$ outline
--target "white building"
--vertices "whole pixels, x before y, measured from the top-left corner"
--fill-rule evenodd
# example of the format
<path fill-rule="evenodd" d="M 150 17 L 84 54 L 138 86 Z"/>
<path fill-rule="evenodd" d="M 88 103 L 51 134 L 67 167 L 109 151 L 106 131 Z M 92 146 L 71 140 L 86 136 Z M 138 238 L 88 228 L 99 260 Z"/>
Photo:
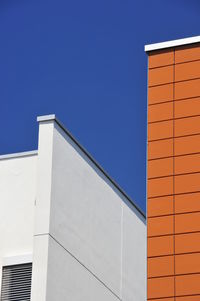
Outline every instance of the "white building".
<path fill-rule="evenodd" d="M 39 125 L 39 140 L 38 151 L 0 156 L 0 281 L 1 301 L 9 300 L 16 301 L 119 301 L 144 301 L 146 297 L 146 223 L 144 215 L 131 200 L 76 141 L 71 135 L 56 119 L 54 115 L 38 117 Z"/>

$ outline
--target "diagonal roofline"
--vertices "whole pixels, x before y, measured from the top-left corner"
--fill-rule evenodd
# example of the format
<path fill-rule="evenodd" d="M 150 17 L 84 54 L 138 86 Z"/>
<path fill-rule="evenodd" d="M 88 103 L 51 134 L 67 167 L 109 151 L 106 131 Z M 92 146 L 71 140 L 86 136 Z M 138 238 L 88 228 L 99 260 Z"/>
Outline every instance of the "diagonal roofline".
<path fill-rule="evenodd" d="M 91 161 L 104 175 L 117 189 L 122 195 L 126 197 L 126 198 L 136 209 L 143 217 L 144 218 L 146 219 L 146 215 L 125 192 L 105 171 L 101 166 L 100 164 L 96 162 L 96 161 L 91 155 L 74 137 L 65 127 L 56 117 L 55 114 L 51 114 L 51 115 L 38 116 L 37 119 L 38 122 L 44 122 L 51 121 L 55 121 L 61 128 L 72 140 L 81 150 Z"/>

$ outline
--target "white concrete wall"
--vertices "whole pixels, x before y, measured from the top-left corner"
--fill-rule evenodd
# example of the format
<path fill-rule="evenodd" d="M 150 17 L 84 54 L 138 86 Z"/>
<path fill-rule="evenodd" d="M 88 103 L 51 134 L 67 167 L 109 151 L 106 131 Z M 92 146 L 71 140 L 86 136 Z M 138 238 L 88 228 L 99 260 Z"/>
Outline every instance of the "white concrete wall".
<path fill-rule="evenodd" d="M 47 265 L 49 249 L 48 248 L 48 238 L 49 232 L 50 212 L 51 196 L 52 174 L 52 159 L 53 141 L 54 123 L 46 121 L 40 124 L 39 130 L 38 155 L 37 182 L 37 192 L 35 216 L 34 239 L 33 266 L 32 282 L 31 301 L 43 301 L 47 300 L 46 297 L 47 275 Z"/>
<path fill-rule="evenodd" d="M 127 199 L 110 181 L 55 121 L 40 121 L 38 160 L 39 162 L 38 170 L 43 170 L 43 175 L 41 179 L 37 197 L 36 221 L 40 226 L 36 225 L 35 238 L 35 247 L 37 251 L 34 255 L 32 301 L 47 301 L 68 300 L 72 301 L 87 300 L 105 300 L 144 301 L 146 294 L 146 228 L 144 219 Z M 45 288 L 39 293 L 38 289 L 42 282 Z M 44 259 L 41 267 L 40 250 Z M 47 182 L 45 174 L 44 170 L 47 170 Z M 51 187 L 48 183 L 51 176 Z"/>
<path fill-rule="evenodd" d="M 36 194 L 36 180 L 37 156 L 33 155 L 29 156 L 25 155 L 14 158 L 0 158 L 0 287 L 1 285 L 1 270 L 3 265 L 18 263 L 22 263 L 23 261 L 30 260 L 33 250 L 34 213 Z"/>

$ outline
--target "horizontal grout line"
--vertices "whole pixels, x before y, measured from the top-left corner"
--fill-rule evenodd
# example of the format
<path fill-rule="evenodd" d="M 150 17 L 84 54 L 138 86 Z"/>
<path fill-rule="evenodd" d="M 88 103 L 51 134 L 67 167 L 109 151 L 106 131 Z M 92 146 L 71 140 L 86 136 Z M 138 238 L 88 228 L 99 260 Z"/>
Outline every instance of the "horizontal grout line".
<path fill-rule="evenodd" d="M 152 85 L 148 85 L 148 90 L 150 88 L 154 88 L 163 86 L 170 85 L 174 84 L 176 82 L 171 81 L 169 82 L 168 82 L 160 84 Z"/>
<path fill-rule="evenodd" d="M 188 63 L 200 61 L 200 59 L 193 59 L 195 60 L 191 60 L 182 62 L 175 62 L 174 66 L 175 65 L 177 65 L 188 64 Z"/>
<path fill-rule="evenodd" d="M 179 155 L 175 155 L 163 157 L 159 157 L 150 159 L 148 159 L 148 163 L 150 161 L 161 160 L 173 158 L 184 157 L 185 156 L 200 155 L 200 152 L 197 152 L 193 153 L 188 153 Z"/>
<path fill-rule="evenodd" d="M 187 214 L 200 213 L 200 210 L 195 210 L 197 211 L 193 211 L 181 212 L 176 213 L 166 214 L 160 215 L 148 216 L 148 219 L 151 219 L 161 217 L 171 216 L 182 215 Z"/>
<path fill-rule="evenodd" d="M 154 103 L 148 103 L 148 106 L 152 106 L 166 103 L 173 102 L 175 103 L 181 101 L 185 101 L 193 99 L 196 99 L 200 98 L 200 95 L 197 96 L 189 97 L 177 99 L 171 100 L 167 100 Z"/>
<path fill-rule="evenodd" d="M 174 301 L 176 301 L 176 298 L 183 297 L 191 297 L 200 296 L 200 294 L 193 294 L 191 295 L 174 295 L 165 297 L 153 298 L 155 297 L 146 299 L 149 300 L 154 300 L 152 301 L 157 300 L 164 300 L 162 299 L 166 300 L 165 299 L 175 298 Z M 175 275 L 174 277 L 176 277 Z"/>
<path fill-rule="evenodd" d="M 172 67 L 176 65 L 173 63 L 172 64 L 162 65 L 154 67 L 149 67 L 148 70 L 161 69 L 165 67 L 169 67 L 172 66 Z"/>
<path fill-rule="evenodd" d="M 160 68 L 173 66 L 180 65 L 188 64 L 193 62 L 197 62 L 200 61 L 200 59 L 194 59 L 196 60 L 192 60 L 183 62 L 177 62 L 170 64 L 157 66 L 155 67 L 150 67 L 148 68 L 149 70 L 158 69 Z"/>
<path fill-rule="evenodd" d="M 163 122 L 177 120 L 191 118 L 200 117 L 200 114 L 195 114 L 197 115 L 192 115 L 179 117 L 166 119 L 153 121 L 148 122 L 148 124 L 162 123 Z"/>
<path fill-rule="evenodd" d="M 173 136 L 175 137 L 172 136 L 164 138 L 156 139 L 152 140 L 148 140 L 148 142 L 152 142 L 165 140 L 174 139 L 180 138 L 191 137 L 200 135 L 200 131 L 199 133 L 190 134 L 178 136 Z"/>
<path fill-rule="evenodd" d="M 157 238 L 162 237 L 173 236 L 177 236 L 187 234 L 195 234 L 199 233 L 200 235 L 200 230 L 196 231 L 194 231 L 186 232 L 177 233 L 171 232 L 173 233 L 167 234 L 157 235 L 147 236 L 147 238 Z"/>
<path fill-rule="evenodd" d="M 200 275 L 200 271 L 198 272 L 193 272 L 180 274 L 176 273 L 176 274 L 165 275 L 157 276 L 152 276 L 146 278 L 148 279 L 157 279 L 161 278 L 174 277 L 184 276 L 193 275 Z"/>
<path fill-rule="evenodd" d="M 154 177 L 147 178 L 147 180 L 152 180 L 156 179 L 169 178 L 175 176 L 173 177 L 183 176 L 195 174 L 199 174 L 200 172 L 200 171 L 196 171 L 192 172 L 182 173 L 177 173 L 169 175 L 166 175 Z"/>
<path fill-rule="evenodd" d="M 148 298 L 147 301 L 150 300 L 154 300 L 152 301 L 157 300 L 163 300 L 164 298 L 164 300 L 168 299 L 175 298 L 175 295 L 170 296 L 168 297 L 169 296 L 165 297 L 153 298 Z M 173 300 L 175 301 L 175 299 Z"/>
<path fill-rule="evenodd" d="M 182 83 L 191 81 L 200 80 L 200 77 L 196 77 L 194 78 L 186 79 L 182 80 L 170 81 L 165 83 L 152 85 L 148 85 L 148 88 L 154 88 L 173 84 L 177 85 L 175 84 L 180 83 Z"/>
<path fill-rule="evenodd" d="M 200 191 L 200 190 L 198 191 L 193 191 L 187 192 L 177 193 L 164 195 L 160 195 L 152 197 L 148 197 L 148 196 L 147 194 L 148 199 L 153 199 L 163 197 L 169 196 L 184 195 L 195 193 L 199 193 Z"/>
<path fill-rule="evenodd" d="M 167 100 L 163 101 L 154 103 L 148 103 L 148 107 L 151 106 L 163 104 L 169 103 L 173 103 L 175 101 L 171 100 Z"/>
<path fill-rule="evenodd" d="M 148 256 L 147 255 L 147 259 L 156 258 L 167 257 L 172 256 L 170 257 L 174 256 L 189 255 L 195 254 L 199 254 L 200 253 L 200 249 L 199 251 L 190 252 L 176 253 L 174 255 L 174 253 L 162 255 Z M 172 234 L 171 236 L 173 236 Z"/>
<path fill-rule="evenodd" d="M 173 173 L 170 175 L 160 176 L 154 177 L 150 177 L 146 179 L 148 180 L 152 180 L 156 179 L 169 178 L 175 176 Z"/>
<path fill-rule="evenodd" d="M 171 216 L 182 215 L 187 214 L 200 213 L 200 210 L 195 210 L 197 211 L 190 211 L 192 212 L 189 211 L 185 212 L 181 212 L 169 214 L 160 215 L 154 216 L 148 216 L 148 219 L 151 219 L 164 217 Z"/>
<path fill-rule="evenodd" d="M 200 171 L 196 171 L 197 172 L 180 173 L 182 174 L 177 173 L 169 175 L 155 177 L 147 178 L 147 180 L 161 179 L 164 178 L 176 177 L 189 175 L 196 174 L 200 174 Z"/>

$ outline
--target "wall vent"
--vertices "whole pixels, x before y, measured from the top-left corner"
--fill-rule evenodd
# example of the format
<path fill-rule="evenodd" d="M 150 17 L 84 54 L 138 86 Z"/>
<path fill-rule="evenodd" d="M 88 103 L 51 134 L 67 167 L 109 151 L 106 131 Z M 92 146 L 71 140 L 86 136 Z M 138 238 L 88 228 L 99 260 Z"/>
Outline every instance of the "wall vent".
<path fill-rule="evenodd" d="M 5 266 L 3 267 L 2 276 L 1 298 L 0 300 L 3 301 L 29 301 L 31 297 L 31 287 L 32 267 L 32 263 L 29 263 L 25 264 L 21 264 L 17 265 Z"/>

